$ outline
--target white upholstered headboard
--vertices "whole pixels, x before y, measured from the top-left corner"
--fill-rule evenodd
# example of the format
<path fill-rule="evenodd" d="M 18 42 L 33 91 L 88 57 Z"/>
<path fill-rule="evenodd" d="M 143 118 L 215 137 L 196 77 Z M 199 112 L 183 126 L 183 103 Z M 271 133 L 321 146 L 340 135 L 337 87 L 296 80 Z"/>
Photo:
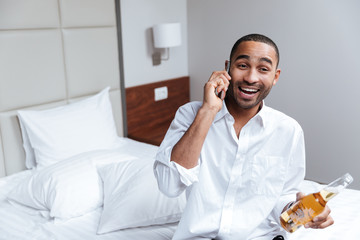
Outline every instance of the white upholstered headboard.
<path fill-rule="evenodd" d="M 65 104 L 96 93 L 107 86 L 111 87 L 110 94 L 116 123 L 119 136 L 123 136 L 123 129 L 118 45 L 115 2 L 112 0 L 0 0 L 0 176 L 5 176 L 25 169 L 25 154 L 23 149 L 20 129 L 16 113 L 20 109 L 44 109 Z"/>

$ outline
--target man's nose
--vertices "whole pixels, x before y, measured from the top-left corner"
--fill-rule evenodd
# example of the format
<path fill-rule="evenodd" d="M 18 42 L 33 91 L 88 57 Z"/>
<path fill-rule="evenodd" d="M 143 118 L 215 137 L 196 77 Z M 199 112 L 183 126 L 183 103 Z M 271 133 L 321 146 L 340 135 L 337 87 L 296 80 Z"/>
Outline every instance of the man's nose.
<path fill-rule="evenodd" d="M 244 80 L 250 84 L 251 84 L 255 83 L 259 81 L 259 76 L 257 71 L 255 70 L 257 69 L 250 69 L 247 73 L 244 78 Z"/>

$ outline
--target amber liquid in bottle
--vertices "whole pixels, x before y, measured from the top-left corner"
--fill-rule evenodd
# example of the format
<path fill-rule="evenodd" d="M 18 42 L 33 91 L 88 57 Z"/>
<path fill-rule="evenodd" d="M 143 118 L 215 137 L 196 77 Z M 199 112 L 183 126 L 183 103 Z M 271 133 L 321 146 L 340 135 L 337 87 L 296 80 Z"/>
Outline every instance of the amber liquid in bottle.
<path fill-rule="evenodd" d="M 338 179 L 331 183 L 326 187 L 319 192 L 310 194 L 306 196 L 297 202 L 293 205 L 287 210 L 282 213 L 280 217 L 280 222 L 283 228 L 287 231 L 291 233 L 295 231 L 299 228 L 312 220 L 312 219 L 323 211 L 325 207 L 327 202 L 332 198 L 336 196 L 339 192 L 350 184 L 353 180 L 349 173 L 344 175 L 344 176 Z"/>

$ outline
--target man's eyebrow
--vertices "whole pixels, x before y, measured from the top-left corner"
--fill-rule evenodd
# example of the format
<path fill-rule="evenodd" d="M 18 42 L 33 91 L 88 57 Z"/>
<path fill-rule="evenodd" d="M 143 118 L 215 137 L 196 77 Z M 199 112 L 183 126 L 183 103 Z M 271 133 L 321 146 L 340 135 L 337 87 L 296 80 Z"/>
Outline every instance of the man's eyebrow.
<path fill-rule="evenodd" d="M 250 58 L 250 56 L 246 55 L 240 55 L 236 57 L 235 61 L 237 61 L 239 59 L 245 59 L 249 60 Z"/>
<path fill-rule="evenodd" d="M 236 57 L 235 61 L 239 60 L 240 59 L 245 59 L 249 60 L 250 58 L 250 56 L 248 55 L 240 55 Z M 273 63 L 271 59 L 264 57 L 259 59 L 261 60 L 259 61 L 264 61 L 269 63 L 269 64 L 273 65 Z"/>
<path fill-rule="evenodd" d="M 271 60 L 271 59 L 264 57 L 260 59 L 260 61 L 264 61 L 267 62 L 272 65 L 273 63 Z"/>

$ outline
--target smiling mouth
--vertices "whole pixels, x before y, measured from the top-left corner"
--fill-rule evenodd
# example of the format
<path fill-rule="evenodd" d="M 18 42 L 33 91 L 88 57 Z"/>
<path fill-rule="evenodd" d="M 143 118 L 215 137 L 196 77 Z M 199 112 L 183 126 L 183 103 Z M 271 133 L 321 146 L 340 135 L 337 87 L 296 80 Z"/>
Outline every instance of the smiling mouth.
<path fill-rule="evenodd" d="M 243 93 L 247 95 L 253 95 L 260 91 L 259 89 L 255 89 L 243 87 L 244 88 L 240 87 L 239 86 L 239 90 Z"/>

